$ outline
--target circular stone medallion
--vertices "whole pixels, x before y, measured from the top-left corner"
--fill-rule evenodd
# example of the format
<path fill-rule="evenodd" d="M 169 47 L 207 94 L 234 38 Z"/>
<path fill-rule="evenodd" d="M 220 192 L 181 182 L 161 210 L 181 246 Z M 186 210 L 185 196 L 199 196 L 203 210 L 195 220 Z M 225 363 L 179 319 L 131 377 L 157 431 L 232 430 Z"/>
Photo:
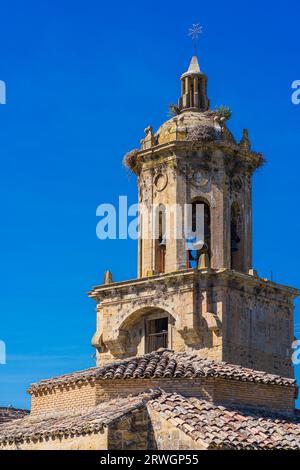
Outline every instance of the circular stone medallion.
<path fill-rule="evenodd" d="M 163 191 L 167 185 L 168 181 L 167 176 L 162 174 L 159 174 L 155 177 L 154 182 L 155 186 L 158 192 L 159 191 Z"/>

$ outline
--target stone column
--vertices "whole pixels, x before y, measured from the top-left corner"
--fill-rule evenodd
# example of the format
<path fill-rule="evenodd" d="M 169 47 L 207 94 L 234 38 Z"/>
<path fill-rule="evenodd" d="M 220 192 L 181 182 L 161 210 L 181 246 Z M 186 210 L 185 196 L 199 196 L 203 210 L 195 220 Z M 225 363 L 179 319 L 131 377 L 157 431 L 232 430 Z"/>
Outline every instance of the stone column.
<path fill-rule="evenodd" d="M 199 81 L 198 77 L 194 77 L 194 102 L 193 106 L 199 108 L 200 106 L 199 100 L 199 96 L 198 87 Z"/>

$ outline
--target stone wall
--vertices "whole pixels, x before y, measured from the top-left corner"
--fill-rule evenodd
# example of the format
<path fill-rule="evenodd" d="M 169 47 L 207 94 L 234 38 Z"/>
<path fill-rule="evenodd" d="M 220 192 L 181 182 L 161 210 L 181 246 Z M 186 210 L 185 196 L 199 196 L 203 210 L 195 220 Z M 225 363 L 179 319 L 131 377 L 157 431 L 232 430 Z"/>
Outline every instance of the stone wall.
<path fill-rule="evenodd" d="M 153 441 L 151 437 L 152 433 L 151 428 L 149 428 L 149 419 L 147 409 L 133 411 L 130 415 L 120 419 L 114 423 L 110 424 L 108 430 L 108 450 L 143 450 L 148 449 L 149 443 Z"/>
<path fill-rule="evenodd" d="M 152 431 L 152 438 L 149 442 L 149 449 L 166 450 L 205 450 L 205 447 L 191 439 L 189 436 L 179 429 L 172 425 L 169 421 L 165 419 L 157 412 L 148 405 L 148 409 L 151 425 Z"/>
<path fill-rule="evenodd" d="M 100 366 L 117 358 L 124 358 L 145 353 L 145 321 L 160 312 L 164 312 L 169 319 L 168 348 L 178 352 L 196 350 L 200 357 L 216 361 L 220 360 L 289 377 L 293 374 L 291 362 L 292 351 L 291 346 L 294 339 L 293 326 L 293 299 L 299 294 L 298 290 L 286 287 L 260 278 L 255 275 L 244 274 L 229 270 L 204 270 L 200 271 L 184 270 L 179 272 L 100 287 L 91 294 L 98 302 L 98 327 L 93 343 L 97 350 L 97 364 Z"/>
<path fill-rule="evenodd" d="M 275 285 L 271 286 L 259 281 L 255 284 L 233 281 L 230 285 L 224 298 L 223 331 L 223 360 L 258 370 L 261 370 L 287 377 L 293 377 L 293 369 L 291 360 L 293 351 L 291 346 L 294 338 L 294 311 L 292 299 L 288 293 L 283 291 Z"/>
<path fill-rule="evenodd" d="M 196 279 L 192 270 L 188 270 L 169 275 L 143 279 L 137 281 L 114 284 L 103 288 L 99 294 L 97 313 L 97 330 L 93 339 L 93 344 L 97 349 L 97 365 L 102 365 L 117 358 L 128 357 L 145 353 L 145 319 L 158 312 L 165 312 L 165 316 L 169 317 L 170 330 L 168 348 L 177 351 L 184 351 L 186 347 L 204 343 L 211 345 L 210 339 L 202 341 L 201 337 L 207 333 L 210 338 L 212 333 L 202 330 L 200 337 L 198 332 L 199 315 L 197 308 L 198 299 L 195 293 L 195 285 Z M 221 358 L 221 350 L 220 343 L 213 345 L 220 351 L 219 358 Z M 215 350 L 211 353 L 215 358 Z"/>

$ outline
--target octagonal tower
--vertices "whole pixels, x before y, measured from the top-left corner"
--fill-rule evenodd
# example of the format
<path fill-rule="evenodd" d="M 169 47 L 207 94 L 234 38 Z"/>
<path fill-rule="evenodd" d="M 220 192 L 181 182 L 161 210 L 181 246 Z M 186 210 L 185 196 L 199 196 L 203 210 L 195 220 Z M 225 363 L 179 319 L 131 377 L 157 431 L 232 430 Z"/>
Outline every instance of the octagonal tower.
<path fill-rule="evenodd" d="M 193 267 L 232 268 L 247 273 L 252 267 L 252 174 L 263 162 L 262 156 L 251 151 L 248 135 L 246 129 L 240 144 L 236 142 L 226 126 L 226 114 L 223 109 L 216 111 L 209 110 L 209 101 L 206 94 L 207 78 L 200 70 L 197 58 L 193 56 L 188 71 L 181 76 L 182 88 L 176 115 L 162 125 L 154 135 L 150 125 L 145 130 L 146 136 L 141 142 L 141 150 L 136 152 L 130 166 L 138 174 L 139 202 L 150 210 L 155 206 L 161 206 L 165 211 L 172 210 L 173 222 L 170 232 L 174 235 L 175 223 L 182 225 L 179 237 L 170 236 L 162 242 L 162 233 L 159 238 L 152 232 L 157 229 L 153 216 L 142 214 L 139 250 L 139 277 Z M 188 246 L 184 226 L 184 205 L 196 203 L 205 205 L 206 258 L 202 253 L 194 254 L 195 263 L 191 263 L 191 251 Z M 177 214 L 175 204 L 179 210 L 178 215 L 182 220 L 175 220 Z"/>

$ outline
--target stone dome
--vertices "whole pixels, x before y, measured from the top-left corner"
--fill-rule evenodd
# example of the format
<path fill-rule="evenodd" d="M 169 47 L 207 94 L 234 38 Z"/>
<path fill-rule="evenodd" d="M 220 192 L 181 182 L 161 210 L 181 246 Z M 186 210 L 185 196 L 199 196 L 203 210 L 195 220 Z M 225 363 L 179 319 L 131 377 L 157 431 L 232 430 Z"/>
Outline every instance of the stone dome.
<path fill-rule="evenodd" d="M 157 144 L 162 144 L 176 140 L 207 141 L 224 139 L 232 141 L 234 140 L 231 134 L 225 126 L 225 124 L 220 117 L 217 112 L 211 111 L 201 112 L 189 109 L 173 117 L 161 125 L 155 135 Z"/>

